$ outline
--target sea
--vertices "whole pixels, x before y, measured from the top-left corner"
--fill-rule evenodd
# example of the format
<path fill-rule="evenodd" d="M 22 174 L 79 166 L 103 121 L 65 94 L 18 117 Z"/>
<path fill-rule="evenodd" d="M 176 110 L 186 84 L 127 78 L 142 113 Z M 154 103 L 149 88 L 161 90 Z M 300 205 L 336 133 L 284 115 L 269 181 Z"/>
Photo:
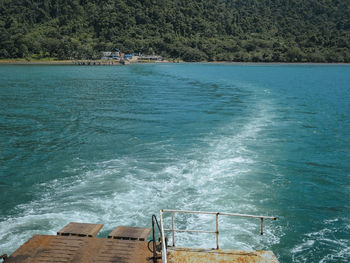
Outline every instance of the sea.
<path fill-rule="evenodd" d="M 264 220 L 264 235 L 260 235 L 260 219 L 219 216 L 219 242 L 221 248 L 244 250 L 272 250 L 281 262 L 350 262 L 350 65 L 272 64 L 161 63 L 118 66 L 28 65 L 0 65 L 0 254 L 10 254 L 34 234 L 54 234 L 69 222 L 103 223 L 104 227 L 98 237 L 105 237 L 118 225 L 150 227 L 153 213 L 159 218 L 160 209 L 193 210 L 275 216 L 277 220 Z M 205 215 L 175 214 L 175 228 L 215 231 L 215 216 Z M 216 247 L 215 234 L 175 233 L 176 246 Z M 170 214 L 164 214 L 166 227 L 171 227 Z"/>

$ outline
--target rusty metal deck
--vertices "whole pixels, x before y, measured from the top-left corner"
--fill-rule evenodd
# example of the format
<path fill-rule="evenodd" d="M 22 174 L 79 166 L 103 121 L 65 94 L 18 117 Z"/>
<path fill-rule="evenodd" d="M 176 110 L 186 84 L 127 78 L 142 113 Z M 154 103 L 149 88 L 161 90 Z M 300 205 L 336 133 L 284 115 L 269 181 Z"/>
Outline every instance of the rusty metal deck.
<path fill-rule="evenodd" d="M 23 245 L 8 258 L 4 261 L 7 263 L 61 263 L 65 262 L 78 263 L 147 263 L 147 258 L 151 255 L 147 248 L 147 242 L 100 238 L 92 238 L 73 236 L 61 236 L 35 235 Z"/>
<path fill-rule="evenodd" d="M 160 213 L 160 226 L 154 214 L 152 217 L 152 223 L 153 231 L 157 225 L 161 234 L 161 243 L 156 243 L 155 231 L 153 234 L 153 244 L 154 250 L 152 254 L 149 250 L 147 240 L 152 228 L 144 228 L 120 226 L 116 228 L 109 234 L 108 238 L 96 238 L 96 236 L 103 226 L 102 224 L 70 223 L 57 232 L 57 236 L 49 235 L 35 235 L 25 243 L 9 257 L 5 255 L 0 256 L 0 260 L 3 258 L 5 263 L 59 263 L 67 262 L 74 263 L 145 263 L 162 259 L 162 263 L 233 263 L 237 262 L 262 263 L 279 263 L 272 251 L 253 251 L 249 252 L 233 250 L 225 250 L 219 249 L 218 228 L 218 215 L 260 218 L 262 231 L 263 219 L 275 219 L 274 217 L 270 217 L 236 214 L 192 211 L 174 210 L 161 210 Z M 216 233 L 217 249 L 199 249 L 187 248 L 171 247 L 167 248 L 167 239 L 163 230 L 172 231 L 173 241 L 175 231 L 179 231 Z M 174 226 L 174 212 L 211 214 L 216 216 L 216 231 L 184 230 L 177 230 Z M 162 214 L 164 212 L 172 212 L 172 229 L 164 229 Z"/>
<path fill-rule="evenodd" d="M 277 263 L 279 262 L 275 256 L 272 251 L 258 251 L 246 252 L 234 250 L 199 249 L 181 248 L 168 248 L 167 255 L 168 263 L 226 263 L 245 263 L 243 262 L 252 263 Z"/>
<path fill-rule="evenodd" d="M 86 237 L 84 236 L 91 237 L 96 237 L 96 236 L 103 226 L 103 224 L 101 224 L 79 223 L 71 222 L 57 232 L 57 235 L 66 236 L 75 236 Z"/>
<path fill-rule="evenodd" d="M 113 230 L 108 236 L 108 238 L 120 239 L 127 240 L 131 240 L 146 241 L 152 229 L 150 228 L 129 227 L 127 227 L 129 226 L 119 226 Z"/>

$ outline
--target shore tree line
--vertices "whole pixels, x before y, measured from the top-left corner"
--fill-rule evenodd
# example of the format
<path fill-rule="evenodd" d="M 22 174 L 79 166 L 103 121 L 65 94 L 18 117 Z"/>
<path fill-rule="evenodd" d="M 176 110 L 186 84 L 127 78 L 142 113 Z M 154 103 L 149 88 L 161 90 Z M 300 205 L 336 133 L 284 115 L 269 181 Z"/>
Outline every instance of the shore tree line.
<path fill-rule="evenodd" d="M 170 58 L 178 58 L 188 61 L 232 61 L 255 62 L 350 62 L 350 0 L 203 0 L 0 0 L 0 58 L 46 58 L 69 59 L 76 58 L 93 59 L 101 57 L 101 51 L 113 51 L 117 48 L 125 53 L 140 52 L 148 54 L 154 53 Z"/>

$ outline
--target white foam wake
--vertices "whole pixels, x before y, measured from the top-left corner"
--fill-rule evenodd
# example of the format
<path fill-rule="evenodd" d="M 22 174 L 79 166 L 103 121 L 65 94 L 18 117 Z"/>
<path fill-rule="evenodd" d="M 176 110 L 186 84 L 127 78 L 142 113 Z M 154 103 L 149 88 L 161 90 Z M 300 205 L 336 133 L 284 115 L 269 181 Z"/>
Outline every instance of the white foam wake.
<path fill-rule="evenodd" d="M 183 152 L 175 153 L 165 151 L 162 140 L 150 146 L 156 151 L 162 151 L 169 162 L 159 162 L 147 156 L 131 157 L 123 157 L 97 163 L 94 169 L 68 178 L 54 180 L 49 183 L 37 185 L 41 193 L 33 202 L 17 207 L 17 216 L 7 218 L 0 223 L 0 252 L 9 253 L 34 234 L 53 234 L 70 221 L 98 223 L 106 224 L 101 234 L 105 235 L 117 225 L 150 226 L 151 214 L 158 214 L 159 209 L 163 208 L 250 213 L 261 213 L 258 200 L 254 199 L 253 194 L 258 188 L 265 187 L 262 183 L 252 181 L 250 177 L 258 171 L 257 165 L 261 157 L 254 147 L 264 142 L 262 134 L 271 122 L 272 114 L 271 104 L 266 101 L 261 101 L 253 107 L 251 114 L 212 132 L 209 136 L 202 138 L 203 146 L 194 146 Z M 259 221 L 222 218 L 220 222 L 220 239 L 221 247 L 234 247 L 242 249 L 261 249 L 264 244 L 279 243 L 277 230 L 267 223 L 265 237 L 259 237 Z M 215 226 L 214 217 L 204 216 L 178 216 L 178 228 L 213 230 Z M 178 234 L 177 239 L 183 245 L 190 245 L 215 247 L 215 236 L 184 234 Z M 78 159 L 69 169 L 74 170 L 82 162 Z"/>

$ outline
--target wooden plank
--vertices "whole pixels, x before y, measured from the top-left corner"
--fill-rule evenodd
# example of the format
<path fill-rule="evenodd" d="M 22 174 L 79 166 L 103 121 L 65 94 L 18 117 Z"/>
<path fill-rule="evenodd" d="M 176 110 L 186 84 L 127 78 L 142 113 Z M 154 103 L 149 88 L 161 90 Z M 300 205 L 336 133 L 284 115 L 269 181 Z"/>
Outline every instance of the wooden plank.
<path fill-rule="evenodd" d="M 152 255 L 147 248 L 147 242 L 137 242 L 129 240 L 121 240 L 101 238 L 91 238 L 72 236 L 52 236 L 36 235 L 29 240 L 11 255 L 6 261 L 8 263 L 29 263 L 56 262 L 85 263 L 94 263 L 98 262 L 103 263 L 150 263 L 146 259 Z M 70 245 L 74 245 L 71 249 Z"/>
<path fill-rule="evenodd" d="M 92 237 L 96 237 L 96 236 L 103 226 L 103 224 L 98 224 L 80 223 L 71 222 L 68 224 L 59 231 L 58 230 L 57 235 L 62 236 L 67 236 Z"/>
<path fill-rule="evenodd" d="M 125 240 L 129 240 L 146 241 L 151 231 L 151 228 L 128 227 L 126 227 L 128 226 L 119 226 L 113 230 L 108 236 L 108 238 L 120 239 Z"/>

